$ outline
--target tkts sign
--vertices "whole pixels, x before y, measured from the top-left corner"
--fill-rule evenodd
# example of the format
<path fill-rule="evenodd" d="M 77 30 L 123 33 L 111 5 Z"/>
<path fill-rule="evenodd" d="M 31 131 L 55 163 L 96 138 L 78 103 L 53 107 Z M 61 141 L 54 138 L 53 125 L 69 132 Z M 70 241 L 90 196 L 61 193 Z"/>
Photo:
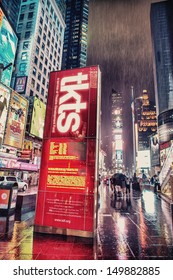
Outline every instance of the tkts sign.
<path fill-rule="evenodd" d="M 36 231 L 44 232 L 44 227 L 51 227 L 56 228 L 57 232 L 60 233 L 59 229 L 67 229 L 67 235 L 69 230 L 73 230 L 83 232 L 89 232 L 89 236 L 93 235 L 94 227 L 94 215 L 95 211 L 94 207 L 97 188 L 98 152 L 98 144 L 100 108 L 99 86 L 100 84 L 100 72 L 98 67 L 88 67 L 50 73 L 49 91 L 44 132 L 38 194 L 35 224 Z"/>
<path fill-rule="evenodd" d="M 87 109 L 87 102 L 82 102 L 82 92 L 89 89 L 89 84 L 88 75 L 86 74 L 78 73 L 77 75 L 69 77 L 62 78 L 61 82 L 60 83 L 60 92 L 58 100 L 58 111 L 56 125 L 57 131 L 63 134 L 66 133 L 73 133 L 78 130 L 79 130 L 81 123 L 81 118 L 80 116 L 82 111 L 86 111 Z"/>

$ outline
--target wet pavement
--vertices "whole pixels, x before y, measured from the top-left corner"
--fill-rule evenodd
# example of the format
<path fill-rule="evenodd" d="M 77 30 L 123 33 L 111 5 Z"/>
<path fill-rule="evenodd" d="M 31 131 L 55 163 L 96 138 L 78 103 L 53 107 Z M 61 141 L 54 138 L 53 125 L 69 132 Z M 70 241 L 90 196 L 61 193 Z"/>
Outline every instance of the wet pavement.
<path fill-rule="evenodd" d="M 120 197 L 115 199 L 110 190 L 109 187 L 101 184 L 99 187 L 99 201 L 97 238 L 93 241 L 92 239 L 69 236 L 42 234 L 33 232 L 34 211 L 25 213 L 20 216 L 13 215 L 8 217 L 0 217 L 0 259 L 5 260 L 92 260 L 96 259 L 101 260 L 140 260 L 173 259 L 173 233 L 172 218 L 169 204 L 162 199 L 150 190 L 144 189 L 143 192 L 132 191 L 130 196 Z"/>

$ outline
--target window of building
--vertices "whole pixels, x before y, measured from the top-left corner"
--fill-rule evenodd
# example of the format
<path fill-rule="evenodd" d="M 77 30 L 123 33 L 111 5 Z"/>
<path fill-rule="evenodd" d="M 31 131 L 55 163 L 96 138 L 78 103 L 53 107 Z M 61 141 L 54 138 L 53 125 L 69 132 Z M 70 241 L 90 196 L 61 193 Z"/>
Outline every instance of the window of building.
<path fill-rule="evenodd" d="M 49 39 L 51 36 L 51 32 L 49 30 L 48 35 Z"/>
<path fill-rule="evenodd" d="M 24 43 L 23 41 L 23 48 L 24 50 L 29 49 L 30 43 L 29 41 L 25 41 Z"/>
<path fill-rule="evenodd" d="M 42 14 L 43 18 L 44 17 L 44 13 L 45 13 L 42 7 L 42 12 L 41 10 Z"/>
<path fill-rule="evenodd" d="M 17 29 L 19 33 L 22 29 L 23 25 L 23 23 L 20 23 L 19 25 L 18 23 L 18 28 Z"/>
<path fill-rule="evenodd" d="M 45 45 L 46 44 L 42 43 L 42 50 L 45 50 Z"/>
<path fill-rule="evenodd" d="M 35 3 L 31 3 L 29 6 L 29 10 L 33 10 L 35 7 Z"/>
<path fill-rule="evenodd" d="M 40 17 L 40 24 L 43 24 L 43 19 L 44 18 Z"/>
<path fill-rule="evenodd" d="M 43 71 L 44 75 L 48 74 L 47 73 L 47 71 L 45 67 Z"/>
<path fill-rule="evenodd" d="M 33 75 L 36 76 L 37 71 L 35 67 L 33 67 Z"/>
<path fill-rule="evenodd" d="M 37 66 L 38 62 L 38 59 L 35 55 L 34 62 Z"/>
<path fill-rule="evenodd" d="M 41 73 L 39 71 L 38 76 L 38 80 L 41 81 Z"/>
<path fill-rule="evenodd" d="M 50 54 L 50 59 L 52 62 L 52 54 Z"/>
<path fill-rule="evenodd" d="M 42 28 L 43 27 L 39 26 L 39 31 L 38 29 L 40 36 L 42 33 Z"/>
<path fill-rule="evenodd" d="M 21 56 L 21 60 L 27 60 L 28 56 L 27 52 L 22 52 Z"/>
<path fill-rule="evenodd" d="M 26 8 L 26 5 L 22 5 L 21 8 L 21 12 L 25 12 Z"/>
<path fill-rule="evenodd" d="M 43 67 L 43 65 L 40 61 L 39 68 L 41 71 Z"/>
<path fill-rule="evenodd" d="M 46 23 L 48 23 L 48 17 L 46 15 Z"/>
<path fill-rule="evenodd" d="M 30 90 L 30 96 L 33 96 L 34 94 L 33 90 Z"/>
<path fill-rule="evenodd" d="M 37 83 L 36 89 L 39 93 L 40 89 L 40 84 Z"/>
<path fill-rule="evenodd" d="M 42 51 L 40 56 L 41 60 L 45 59 L 44 58 L 44 53 Z"/>
<path fill-rule="evenodd" d="M 26 27 L 27 28 L 31 28 L 32 26 L 32 21 L 28 21 L 30 22 L 27 22 Z"/>
<path fill-rule="evenodd" d="M 41 95 L 44 96 L 44 90 L 45 89 L 41 88 Z"/>
<path fill-rule="evenodd" d="M 24 18 L 24 14 L 21 14 L 19 18 L 19 21 L 22 21 Z"/>
<path fill-rule="evenodd" d="M 25 39 L 31 38 L 30 37 L 31 33 L 32 32 L 28 31 L 26 32 L 25 33 Z"/>
<path fill-rule="evenodd" d="M 46 34 L 44 32 L 43 36 L 43 40 L 46 41 Z"/>
<path fill-rule="evenodd" d="M 24 73 L 26 70 L 27 64 L 25 63 L 20 63 L 19 68 L 20 73 Z"/>
<path fill-rule="evenodd" d="M 40 44 L 41 39 L 38 35 L 37 40 L 37 42 Z"/>
<path fill-rule="evenodd" d="M 44 76 L 42 80 L 43 85 L 45 85 L 46 80 L 45 80 Z"/>
<path fill-rule="evenodd" d="M 31 85 L 34 89 L 35 85 L 35 81 L 32 77 L 31 81 Z"/>
<path fill-rule="evenodd" d="M 39 48 L 40 47 L 36 46 L 36 54 L 39 55 Z"/>
<path fill-rule="evenodd" d="M 50 44 L 50 41 L 48 39 L 47 41 L 47 45 L 49 48 Z"/>
<path fill-rule="evenodd" d="M 28 19 L 32 19 L 34 14 L 33 12 L 29 12 L 28 15 Z"/>
<path fill-rule="evenodd" d="M 45 65 L 48 65 L 48 60 L 49 59 L 45 58 Z"/>
<path fill-rule="evenodd" d="M 44 25 L 44 29 L 46 33 L 47 31 L 47 25 Z"/>

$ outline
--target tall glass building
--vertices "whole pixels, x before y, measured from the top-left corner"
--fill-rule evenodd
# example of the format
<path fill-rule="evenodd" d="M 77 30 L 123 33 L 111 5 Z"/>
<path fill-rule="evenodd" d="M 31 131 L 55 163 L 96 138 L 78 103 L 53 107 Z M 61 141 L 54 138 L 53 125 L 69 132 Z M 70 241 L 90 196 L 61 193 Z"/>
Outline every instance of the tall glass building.
<path fill-rule="evenodd" d="M 151 4 L 151 31 L 153 48 L 154 62 L 154 72 L 155 86 L 156 104 L 158 120 L 158 124 L 159 142 L 161 144 L 173 140 L 173 77 L 173 19 L 172 14 L 173 8 L 173 4 L 171 0 L 155 3 Z"/>
<path fill-rule="evenodd" d="M 153 47 L 154 61 L 155 90 L 156 98 L 157 115 L 169 109 L 173 109 L 173 30 L 173 19 L 172 15 L 173 7 L 172 1 L 166 1 L 162 2 L 154 3 L 151 6 L 151 31 Z"/>
<path fill-rule="evenodd" d="M 5 11 L 9 21 L 10 21 L 10 23 L 14 29 L 15 31 L 16 29 L 18 17 L 20 6 L 21 0 L 0 0 L 0 3 Z"/>
<path fill-rule="evenodd" d="M 64 40 L 63 56 L 62 65 L 62 69 L 68 69 L 80 67 L 84 67 L 86 66 L 87 56 L 87 47 L 88 25 L 89 2 L 89 1 L 90 0 L 66 0 L 66 21 L 65 19 L 66 26 Z"/>

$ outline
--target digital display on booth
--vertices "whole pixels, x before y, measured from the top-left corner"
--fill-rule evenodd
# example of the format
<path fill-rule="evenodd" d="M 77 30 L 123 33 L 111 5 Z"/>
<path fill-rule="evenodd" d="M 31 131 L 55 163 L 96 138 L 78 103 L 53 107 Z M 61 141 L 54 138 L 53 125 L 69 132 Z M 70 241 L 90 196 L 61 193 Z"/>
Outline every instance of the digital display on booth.
<path fill-rule="evenodd" d="M 50 226 L 56 228 L 79 230 L 93 232 L 94 216 L 94 203 L 96 187 L 96 178 L 98 159 L 98 147 L 100 100 L 99 91 L 100 77 L 99 68 L 96 66 L 55 72 L 50 73 L 50 83 L 44 131 L 38 195 L 35 223 L 35 228 L 37 232 L 37 226 L 41 227 Z"/>

